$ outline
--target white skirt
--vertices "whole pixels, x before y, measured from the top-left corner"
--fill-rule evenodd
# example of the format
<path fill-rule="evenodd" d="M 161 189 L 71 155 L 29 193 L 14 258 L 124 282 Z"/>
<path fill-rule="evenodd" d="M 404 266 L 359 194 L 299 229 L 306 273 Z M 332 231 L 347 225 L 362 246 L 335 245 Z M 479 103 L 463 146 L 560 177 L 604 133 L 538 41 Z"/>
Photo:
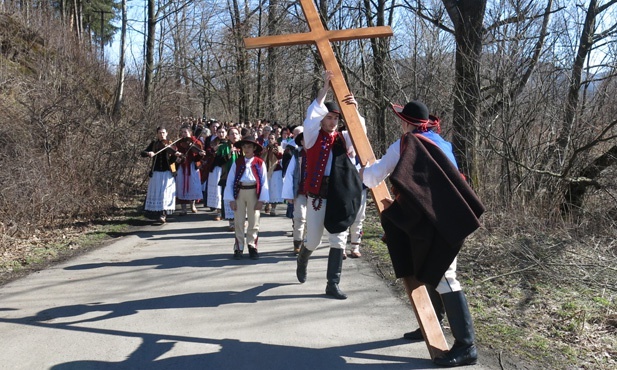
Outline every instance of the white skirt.
<path fill-rule="evenodd" d="M 145 211 L 168 211 L 173 212 L 176 207 L 176 181 L 170 171 L 154 171 L 148 185 L 147 195 L 144 207 Z"/>
<path fill-rule="evenodd" d="M 219 209 L 221 208 L 222 196 L 221 186 L 218 185 L 220 180 L 222 171 L 222 167 L 215 166 L 212 171 L 208 176 L 207 185 L 207 207 Z"/>
<path fill-rule="evenodd" d="M 176 191 L 177 198 L 183 200 L 198 200 L 202 199 L 201 183 L 200 174 L 194 163 L 190 163 L 191 168 L 190 173 L 186 173 L 184 166 L 180 166 L 178 170 L 176 182 L 177 186 Z"/>
<path fill-rule="evenodd" d="M 273 171 L 272 175 L 269 180 L 269 203 L 283 203 L 282 193 L 283 183 L 282 170 Z"/>
<path fill-rule="evenodd" d="M 230 201 L 225 201 L 227 200 L 223 201 L 224 207 L 224 219 L 229 220 L 233 220 L 235 215 L 234 216 L 234 212 L 231 208 L 230 205 Z"/>

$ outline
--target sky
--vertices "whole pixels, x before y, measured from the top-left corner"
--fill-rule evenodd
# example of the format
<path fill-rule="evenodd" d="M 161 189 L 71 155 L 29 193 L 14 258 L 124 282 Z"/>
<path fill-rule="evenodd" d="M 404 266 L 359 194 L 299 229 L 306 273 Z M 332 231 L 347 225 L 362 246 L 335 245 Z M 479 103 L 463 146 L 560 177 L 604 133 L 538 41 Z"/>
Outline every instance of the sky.
<path fill-rule="evenodd" d="M 134 69 L 137 62 L 141 63 L 143 53 L 144 41 L 145 0 L 127 0 L 127 7 L 128 20 L 127 27 L 127 53 L 125 59 L 127 68 Z M 111 66 L 117 66 L 120 53 L 120 33 L 121 21 L 119 16 L 116 25 L 118 29 L 111 44 L 105 46 L 105 57 Z"/>

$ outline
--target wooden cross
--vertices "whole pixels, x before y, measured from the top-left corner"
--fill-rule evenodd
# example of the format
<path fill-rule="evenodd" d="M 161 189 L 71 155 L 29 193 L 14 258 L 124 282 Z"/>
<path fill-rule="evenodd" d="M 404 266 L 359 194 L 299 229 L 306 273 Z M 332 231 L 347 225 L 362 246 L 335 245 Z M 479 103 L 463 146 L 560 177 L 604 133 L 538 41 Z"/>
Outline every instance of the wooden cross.
<path fill-rule="evenodd" d="M 268 36 L 244 39 L 245 46 L 250 49 L 257 48 L 306 44 L 315 44 L 323 62 L 325 69 L 332 71 L 334 76 L 331 81 L 332 89 L 346 123 L 353 144 L 361 164 L 374 163 L 376 159 L 374 153 L 360 122 L 359 115 L 355 107 L 343 103 L 342 99 L 350 93 L 334 53 L 331 42 L 365 38 L 385 37 L 393 35 L 391 28 L 386 26 L 343 30 L 326 30 L 321 21 L 313 0 L 301 0 L 301 5 L 309 26 L 310 32 L 293 34 Z M 425 287 L 413 278 L 407 278 L 403 281 L 425 339 L 430 354 L 433 359 L 449 349 Z M 384 181 L 376 187 L 371 189 L 374 200 L 379 212 L 383 210 L 390 195 Z"/>

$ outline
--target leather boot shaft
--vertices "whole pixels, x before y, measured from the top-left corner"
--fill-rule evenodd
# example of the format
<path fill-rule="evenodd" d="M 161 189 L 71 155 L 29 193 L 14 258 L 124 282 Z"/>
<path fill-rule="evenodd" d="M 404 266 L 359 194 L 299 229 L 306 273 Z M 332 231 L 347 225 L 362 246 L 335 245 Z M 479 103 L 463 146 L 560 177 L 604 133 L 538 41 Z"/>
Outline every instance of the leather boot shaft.
<path fill-rule="evenodd" d="M 296 272 L 297 278 L 300 283 L 304 283 L 307 278 L 307 267 L 309 259 L 313 251 L 308 250 L 306 247 L 302 246 L 298 254 L 297 259 L 297 268 Z"/>
<path fill-rule="evenodd" d="M 327 281 L 326 294 L 334 297 L 338 299 L 346 299 L 347 297 L 340 289 L 338 285 L 340 281 L 342 269 L 343 253 L 343 249 L 330 248 L 328 259 L 327 276 Z"/>
<path fill-rule="evenodd" d="M 450 367 L 474 364 L 477 362 L 477 350 L 475 344 L 475 334 L 472 320 L 467 301 L 463 291 L 458 291 L 442 294 L 441 296 L 451 330 L 453 336 L 455 340 L 453 347 L 442 356 L 435 359 L 434 363 L 438 365 Z"/>

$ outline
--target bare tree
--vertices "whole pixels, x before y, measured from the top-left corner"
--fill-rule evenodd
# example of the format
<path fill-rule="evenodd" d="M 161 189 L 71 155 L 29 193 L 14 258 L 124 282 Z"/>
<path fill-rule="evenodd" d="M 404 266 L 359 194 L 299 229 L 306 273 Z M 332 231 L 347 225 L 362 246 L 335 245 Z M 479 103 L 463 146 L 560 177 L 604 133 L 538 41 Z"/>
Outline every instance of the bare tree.
<path fill-rule="evenodd" d="M 459 161 L 459 169 L 473 181 L 477 183 L 478 175 L 475 171 L 474 164 L 476 155 L 475 150 L 477 142 L 475 126 L 477 127 L 481 100 L 480 77 L 480 60 L 482 52 L 483 38 L 483 24 L 487 0 L 443 0 L 447 12 L 454 26 L 454 34 L 456 42 L 455 75 L 453 119 L 454 134 L 453 141 L 455 152 Z"/>
<path fill-rule="evenodd" d="M 580 94 L 583 86 L 587 86 L 589 82 L 583 78 L 589 75 L 586 71 L 585 64 L 588 60 L 592 50 L 602 44 L 609 38 L 617 36 L 617 24 L 614 23 L 603 31 L 599 32 L 597 23 L 599 17 L 617 3 L 617 0 L 612 0 L 600 5 L 597 0 L 591 0 L 587 8 L 585 17 L 578 44 L 578 48 L 573 62 L 570 83 L 565 103 L 563 121 L 553 154 L 553 163 L 562 163 L 561 176 L 568 178 L 569 183 L 566 189 L 561 209 L 568 214 L 581 208 L 584 196 L 589 186 L 599 187 L 596 178 L 604 169 L 617 165 L 617 145 L 610 146 L 577 171 L 575 164 L 579 156 L 602 143 L 614 140 L 617 136 L 613 129 L 617 124 L 617 120 L 610 120 L 601 132 L 582 145 L 573 140 L 573 132 L 577 118 L 581 120 L 581 101 Z"/>
<path fill-rule="evenodd" d="M 249 110 L 248 87 L 246 84 L 246 79 L 248 75 L 248 54 L 243 43 L 243 39 L 249 35 L 249 17 L 250 13 L 248 9 L 248 5 L 246 2 L 241 10 L 237 0 L 232 0 L 232 5 L 229 9 L 231 18 L 233 39 L 235 48 L 236 72 L 236 79 L 239 97 L 238 100 L 238 116 L 241 121 L 249 120 Z"/>
<path fill-rule="evenodd" d="M 389 99 L 385 97 L 391 80 L 389 77 L 388 71 L 391 64 L 390 57 L 390 40 L 387 38 L 371 38 L 370 43 L 372 52 L 371 75 L 372 86 L 371 87 L 373 105 L 375 112 L 373 118 L 376 137 L 377 148 L 379 152 L 384 152 L 386 147 L 386 129 L 387 115 L 389 107 Z M 392 25 L 393 21 L 394 1 L 380 0 L 376 1 L 364 0 L 363 8 L 365 15 L 366 25 L 369 27 Z M 386 5 L 390 3 L 389 7 Z"/>
<path fill-rule="evenodd" d="M 156 27 L 157 23 L 156 16 L 156 5 L 155 0 L 147 0 L 147 24 L 146 31 L 145 54 L 145 68 L 144 91 L 144 103 L 145 107 L 149 107 L 151 104 L 153 75 L 154 71 L 154 54 L 156 34 Z"/>
<path fill-rule="evenodd" d="M 127 30 L 127 5 L 126 0 L 122 0 L 121 5 L 121 25 L 120 48 L 120 52 L 118 66 L 118 79 L 114 102 L 113 109 L 113 115 L 116 117 L 120 115 L 121 107 L 124 95 L 125 71 L 126 40 Z"/>

